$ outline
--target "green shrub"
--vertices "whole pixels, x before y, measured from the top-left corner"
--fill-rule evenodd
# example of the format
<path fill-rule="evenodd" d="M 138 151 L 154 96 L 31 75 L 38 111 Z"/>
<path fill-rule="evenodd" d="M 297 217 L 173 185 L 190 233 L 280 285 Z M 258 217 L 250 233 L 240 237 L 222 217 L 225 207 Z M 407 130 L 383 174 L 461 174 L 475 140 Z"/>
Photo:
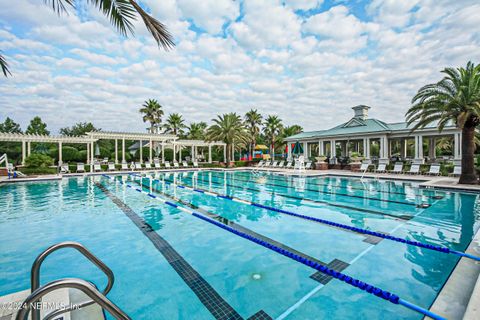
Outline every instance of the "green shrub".
<path fill-rule="evenodd" d="M 26 168 L 22 168 L 21 171 L 23 174 L 30 175 L 52 174 L 56 174 L 57 172 L 57 168 L 41 167 L 24 167 Z"/>
<path fill-rule="evenodd" d="M 46 155 L 42 154 L 31 154 L 30 156 L 25 159 L 25 163 L 26 167 L 31 168 L 47 168 L 52 165 L 54 164 L 54 162 L 52 158 Z"/>
<path fill-rule="evenodd" d="M 78 161 L 80 160 L 80 154 L 78 150 L 76 148 L 68 146 L 64 146 L 62 149 L 62 158 L 63 162 Z"/>
<path fill-rule="evenodd" d="M 86 162 L 87 158 L 87 150 L 80 150 L 78 153 L 77 163 L 78 162 Z"/>
<path fill-rule="evenodd" d="M 247 167 L 249 165 L 249 161 L 235 161 L 235 167 Z"/>

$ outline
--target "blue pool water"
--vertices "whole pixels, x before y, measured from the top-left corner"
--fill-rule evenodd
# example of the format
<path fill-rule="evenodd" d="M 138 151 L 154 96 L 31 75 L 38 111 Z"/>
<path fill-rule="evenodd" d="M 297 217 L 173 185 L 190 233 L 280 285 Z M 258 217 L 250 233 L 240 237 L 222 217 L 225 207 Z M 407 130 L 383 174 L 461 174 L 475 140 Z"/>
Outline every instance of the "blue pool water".
<path fill-rule="evenodd" d="M 29 271 L 34 258 L 49 245 L 66 240 L 81 242 L 108 265 L 115 273 L 116 280 L 109 297 L 134 319 L 227 319 L 226 312 L 232 317 L 247 319 L 252 316 L 277 319 L 422 319 L 420 315 L 401 306 L 390 303 L 335 279 L 321 283 L 313 269 L 179 210 L 126 186 L 131 185 L 165 199 L 261 237 L 326 264 L 344 265 L 343 273 L 394 293 L 425 308 L 430 306 L 458 261 L 457 256 L 386 240 L 371 243 L 364 235 L 249 205 L 177 187 L 190 186 L 268 206 L 369 230 L 383 232 L 394 236 L 464 251 L 479 227 L 478 195 L 472 194 L 420 189 L 415 183 L 335 177 L 287 177 L 271 174 L 254 174 L 247 172 L 202 171 L 183 173 L 153 173 L 141 178 L 129 175 L 115 176 L 111 179 L 102 176 L 69 178 L 60 181 L 8 184 L 0 186 L 0 296 L 29 288 Z M 42 283 L 63 277 L 80 277 L 92 281 L 101 289 L 107 284 L 104 276 L 84 258 L 71 249 L 53 253 L 45 262 L 42 271 Z M 178 261 L 170 261 L 134 223 L 119 206 L 119 202 L 124 204 L 168 244 L 169 249 L 177 252 L 183 263 L 180 272 Z M 211 291 L 200 293 L 199 283 Z M 419 204 L 429 204 L 429 208 L 418 208 Z M 192 282 L 192 269 L 196 276 Z"/>

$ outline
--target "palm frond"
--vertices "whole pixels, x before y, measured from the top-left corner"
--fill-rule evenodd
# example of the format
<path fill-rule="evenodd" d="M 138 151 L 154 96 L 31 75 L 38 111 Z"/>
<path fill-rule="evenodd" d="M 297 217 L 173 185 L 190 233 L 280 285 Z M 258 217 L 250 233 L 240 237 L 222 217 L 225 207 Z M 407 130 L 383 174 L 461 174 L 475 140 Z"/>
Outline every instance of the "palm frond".
<path fill-rule="evenodd" d="M 74 7 L 74 0 L 44 0 L 44 3 L 47 5 L 51 6 L 54 12 L 55 12 L 59 15 L 63 13 L 68 13 L 66 6 L 67 5 Z"/>
<path fill-rule="evenodd" d="M 9 70 L 8 64 L 4 57 L 0 54 L 0 66 L 5 77 L 9 77 L 7 76 L 12 74 L 11 73 Z"/>
<path fill-rule="evenodd" d="M 136 18 L 135 10 L 128 0 L 86 0 L 90 3 L 96 7 L 109 19 L 111 24 L 116 28 L 119 33 L 125 36 L 129 33 L 134 34 L 133 22 Z"/>

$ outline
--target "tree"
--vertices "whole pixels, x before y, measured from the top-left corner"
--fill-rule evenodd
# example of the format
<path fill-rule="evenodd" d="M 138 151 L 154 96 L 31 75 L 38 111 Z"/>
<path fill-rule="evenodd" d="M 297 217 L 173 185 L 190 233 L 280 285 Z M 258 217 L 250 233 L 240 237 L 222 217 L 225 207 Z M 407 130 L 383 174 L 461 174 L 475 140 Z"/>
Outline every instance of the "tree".
<path fill-rule="evenodd" d="M 1 50 L 0 52 L 0 66 L 5 77 L 6 77 L 10 74 L 11 76 L 10 70 L 9 72 L 8 64 L 5 59 L 1 54 Z"/>
<path fill-rule="evenodd" d="M 30 123 L 25 132 L 28 134 L 50 135 L 50 131 L 47 128 L 47 124 L 43 122 L 39 116 L 35 116 L 30 122 Z"/>
<path fill-rule="evenodd" d="M 278 143 L 283 146 L 286 146 L 284 139 L 286 138 L 300 133 L 303 132 L 303 127 L 302 127 L 299 125 L 291 125 L 293 126 L 288 126 L 283 128 L 281 133 L 279 137 Z"/>
<path fill-rule="evenodd" d="M 151 99 L 145 101 L 139 111 L 143 114 L 143 122 L 150 122 L 150 133 L 158 132 L 162 121 L 162 117 L 164 114 L 163 107 L 159 104 L 157 100 Z"/>
<path fill-rule="evenodd" d="M 88 132 L 97 131 L 101 131 L 101 129 L 99 128 L 95 128 L 93 124 L 90 122 L 79 122 L 71 127 L 67 127 L 63 128 L 60 129 L 60 134 L 68 136 L 80 136 L 84 135 Z"/>
<path fill-rule="evenodd" d="M 249 139 L 248 133 L 245 128 L 240 116 L 235 113 L 230 113 L 226 114 L 220 115 L 215 119 L 211 120 L 215 123 L 207 129 L 206 140 L 211 142 L 216 141 L 221 141 L 226 144 L 227 156 L 227 165 L 231 162 L 233 154 L 232 155 L 231 148 L 232 144 L 248 143 Z"/>
<path fill-rule="evenodd" d="M 0 123 L 0 132 L 5 133 L 22 133 L 22 131 L 19 124 L 15 122 L 11 119 L 8 116 L 3 123 Z"/>
<path fill-rule="evenodd" d="M 454 123 L 462 132 L 461 150 L 462 156 L 462 171 L 460 176 L 459 183 L 472 184 L 477 182 L 477 177 L 475 172 L 474 159 L 475 144 L 474 143 L 475 129 L 480 123 L 480 65 L 475 66 L 472 62 L 468 62 L 466 68 L 447 68 L 442 71 L 445 75 L 443 79 L 436 83 L 426 85 L 419 90 L 412 100 L 412 105 L 406 114 L 408 125 L 414 124 L 412 131 L 422 128 L 435 122 L 440 132 L 447 124 Z"/>
<path fill-rule="evenodd" d="M 176 135 L 181 134 L 183 133 L 183 129 L 186 128 L 183 117 L 178 113 L 174 113 L 170 114 L 166 121 L 165 125 L 164 123 L 164 129 L 165 127 L 167 133 L 170 133 Z"/>
<path fill-rule="evenodd" d="M 256 144 L 260 131 L 260 127 L 262 124 L 262 115 L 258 113 L 256 109 L 252 109 L 246 113 L 244 118 L 245 124 L 249 133 L 250 137 L 250 142 L 249 149 L 250 155 L 253 155 L 253 150 L 254 152 Z"/>
<path fill-rule="evenodd" d="M 203 140 L 205 137 L 205 132 L 208 125 L 204 122 L 197 122 L 199 123 L 192 122 L 188 127 L 188 132 L 187 137 L 188 139 L 199 140 Z"/>
<path fill-rule="evenodd" d="M 273 115 L 269 115 L 266 119 L 264 124 L 264 128 L 263 130 L 266 137 L 270 145 L 272 157 L 273 161 L 275 158 L 275 150 L 277 139 L 277 137 L 281 132 L 283 128 L 282 121 L 278 116 Z"/>
<path fill-rule="evenodd" d="M 93 5 L 110 20 L 110 22 L 121 35 L 126 36 L 134 33 L 134 24 L 138 15 L 141 17 L 147 29 L 154 38 L 158 45 L 167 50 L 175 46 L 172 36 L 167 29 L 166 26 L 145 12 L 135 0 L 87 0 L 86 2 Z M 43 0 L 46 4 L 51 6 L 54 11 L 60 15 L 68 12 L 67 7 L 75 8 L 76 0 Z M 5 76 L 9 73 L 8 66 L 3 56 L 0 54 L 0 65 Z"/>

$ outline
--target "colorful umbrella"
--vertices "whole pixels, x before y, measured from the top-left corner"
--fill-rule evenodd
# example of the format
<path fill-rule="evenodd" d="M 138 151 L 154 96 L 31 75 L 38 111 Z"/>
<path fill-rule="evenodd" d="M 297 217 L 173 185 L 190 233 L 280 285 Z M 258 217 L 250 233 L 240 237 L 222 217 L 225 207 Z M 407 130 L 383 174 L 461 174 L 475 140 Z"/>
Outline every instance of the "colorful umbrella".
<path fill-rule="evenodd" d="M 297 141 L 294 146 L 292 153 L 295 154 L 300 154 L 304 152 L 303 149 L 302 145 Z"/>

